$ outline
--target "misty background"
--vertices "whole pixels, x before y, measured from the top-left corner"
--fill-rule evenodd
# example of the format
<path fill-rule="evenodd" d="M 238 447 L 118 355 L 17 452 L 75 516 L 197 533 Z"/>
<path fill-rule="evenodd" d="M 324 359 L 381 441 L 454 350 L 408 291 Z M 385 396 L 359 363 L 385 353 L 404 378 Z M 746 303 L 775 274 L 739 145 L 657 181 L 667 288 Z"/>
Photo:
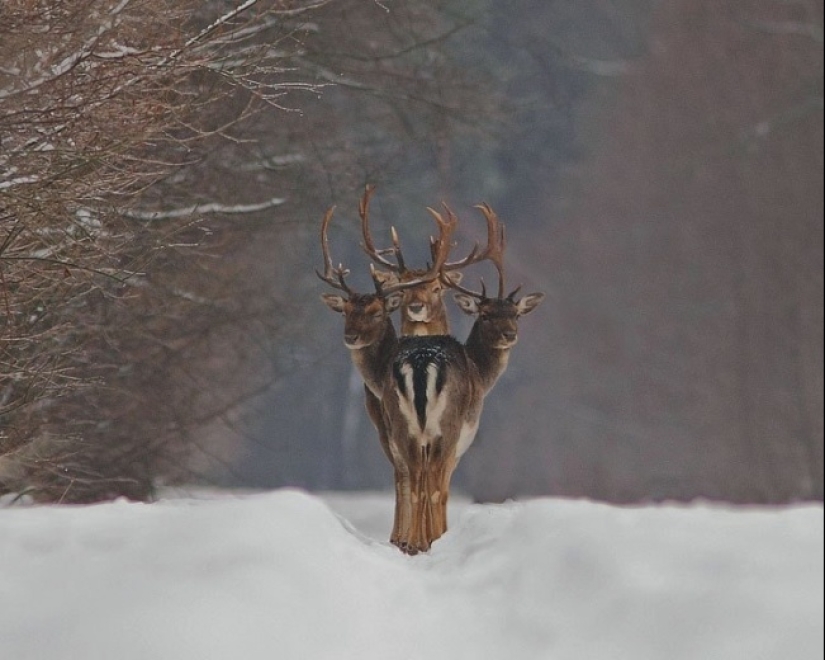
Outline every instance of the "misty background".
<path fill-rule="evenodd" d="M 376 185 L 370 220 L 379 244 L 397 227 L 409 264 L 424 265 L 433 224 L 425 209 L 447 201 L 460 217 L 456 256 L 486 237 L 484 219 L 474 205 L 487 201 L 507 226 L 506 281 L 548 296 L 524 322 L 507 371 L 487 398 L 479 432 L 452 479 L 455 489 L 481 502 L 531 495 L 585 497 L 614 502 L 704 498 L 763 503 L 823 498 L 823 4 L 821 0 L 476 0 L 91 0 L 42 10 L 23 0 L 0 3 L 0 493 L 26 493 L 43 502 L 87 502 L 118 497 L 151 500 L 158 485 L 199 482 L 238 487 L 300 487 L 315 491 L 390 489 L 393 475 L 364 409 L 362 385 L 342 341 L 342 321 L 321 303 L 319 227 L 327 207 L 337 206 L 330 232 L 333 258 L 351 268 L 354 288 L 371 289 L 356 210 L 366 183 Z M 447 297 L 454 333 L 463 340 L 471 324 Z M 464 273 L 469 287 L 495 275 L 482 263 Z"/>
<path fill-rule="evenodd" d="M 823 497 L 823 243 L 822 2 L 659 2 L 648 0 L 480 3 L 449 39 L 448 50 L 490 97 L 501 98 L 493 117 L 460 117 L 474 130 L 410 144 L 385 167 L 365 161 L 352 186 L 318 187 L 310 213 L 296 219 L 304 250 L 288 277 L 273 280 L 305 315 L 300 333 L 279 347 L 285 373 L 243 413 L 243 433 L 228 470 L 215 476 L 233 485 L 300 486 L 315 490 L 390 488 L 392 475 L 363 409 L 361 385 L 341 341 L 342 323 L 317 301 L 324 287 L 311 272 L 321 264 L 316 232 L 325 208 L 337 203 L 333 252 L 357 273 L 366 271 L 366 258 L 358 252 L 357 201 L 364 183 L 378 184 L 372 215 L 375 235 L 387 237 L 390 223 L 400 230 L 405 251 L 422 263 L 429 222 L 423 208 L 446 199 L 461 217 L 461 251 L 483 236 L 483 220 L 472 204 L 488 201 L 508 226 L 507 282 L 549 294 L 541 308 L 524 322 L 508 370 L 488 397 L 478 438 L 455 474 L 456 488 L 482 501 L 525 495 L 585 496 L 614 501 L 708 497 L 749 503 Z M 449 301 L 456 335 L 464 337 L 468 326 Z M 317 104 L 348 104 L 331 91 Z"/>

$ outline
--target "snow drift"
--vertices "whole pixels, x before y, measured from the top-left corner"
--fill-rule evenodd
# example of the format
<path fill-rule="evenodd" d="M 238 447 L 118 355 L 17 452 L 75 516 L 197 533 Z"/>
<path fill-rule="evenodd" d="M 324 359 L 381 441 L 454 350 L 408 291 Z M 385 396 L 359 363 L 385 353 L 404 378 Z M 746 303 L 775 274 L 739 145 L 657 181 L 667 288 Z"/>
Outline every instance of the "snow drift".
<path fill-rule="evenodd" d="M 823 509 L 815 505 L 773 509 L 684 506 L 616 507 L 587 502 L 543 499 L 497 505 L 455 505 L 450 530 L 426 555 L 407 557 L 386 542 L 392 514 L 391 496 L 318 496 L 288 490 L 256 495 L 219 495 L 166 499 L 152 505 L 120 502 L 84 507 L 0 507 L 0 658 L 19 660 L 209 660 L 484 659 L 541 660 L 812 660 L 823 655 Z"/>

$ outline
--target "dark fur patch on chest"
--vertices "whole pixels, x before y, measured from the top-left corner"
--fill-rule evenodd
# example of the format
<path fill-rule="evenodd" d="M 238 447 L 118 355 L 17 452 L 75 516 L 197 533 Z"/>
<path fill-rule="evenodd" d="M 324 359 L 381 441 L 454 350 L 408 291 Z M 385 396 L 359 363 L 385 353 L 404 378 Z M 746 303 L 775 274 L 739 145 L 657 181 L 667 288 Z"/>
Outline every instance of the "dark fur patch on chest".
<path fill-rule="evenodd" d="M 451 336 L 422 336 L 420 337 L 405 337 L 400 340 L 398 350 L 393 363 L 393 375 L 400 393 L 407 399 L 412 395 L 418 421 L 422 428 L 426 425 L 427 389 L 431 364 L 436 367 L 435 394 L 440 394 L 446 381 L 447 365 L 456 360 L 457 351 L 461 350 L 460 344 Z M 404 370 L 405 364 L 411 369 L 413 393 L 409 392 Z"/>

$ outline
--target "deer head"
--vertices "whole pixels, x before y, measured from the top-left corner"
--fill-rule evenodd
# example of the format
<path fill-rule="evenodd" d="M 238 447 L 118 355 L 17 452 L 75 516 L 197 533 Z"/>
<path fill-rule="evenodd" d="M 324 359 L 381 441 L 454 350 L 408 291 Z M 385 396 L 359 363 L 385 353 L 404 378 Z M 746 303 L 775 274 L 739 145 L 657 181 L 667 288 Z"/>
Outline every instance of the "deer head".
<path fill-rule="evenodd" d="M 431 208 L 427 209 L 439 227 L 439 238 L 430 237 L 431 263 L 424 269 L 409 268 L 405 262 L 396 230 L 391 227 L 392 248 L 376 249 L 369 225 L 369 204 L 374 191 L 374 186 L 367 186 L 359 206 L 363 241 L 362 248 L 380 269 L 375 271 L 375 276 L 385 287 L 419 281 L 416 285 L 404 288 L 402 293 L 401 312 L 402 318 L 401 335 L 424 335 L 449 334 L 450 328 L 443 298 L 450 284 L 460 284 L 462 277 L 460 269 L 486 258 L 486 251 L 479 251 L 476 245 L 469 255 L 460 261 L 448 262 L 447 258 L 452 247 L 451 241 L 459 220 L 451 209 L 444 203 L 444 215 Z M 438 278 L 425 279 L 434 269 L 438 269 Z M 488 234 L 494 230 L 488 224 Z M 391 255 L 393 260 L 387 259 Z"/>
<path fill-rule="evenodd" d="M 376 293 L 359 293 L 350 288 L 345 279 L 350 272 L 341 264 L 334 268 L 329 249 L 328 230 L 334 211 L 332 206 L 325 215 L 321 227 L 321 243 L 324 262 L 324 273 L 315 272 L 323 281 L 347 295 L 322 294 L 322 299 L 329 308 L 343 315 L 345 320 L 344 341 L 349 349 L 359 349 L 371 345 L 383 337 L 392 327 L 389 315 L 402 305 L 403 293 L 411 289 L 426 286 L 439 278 L 449 253 L 450 240 L 458 221 L 453 217 L 446 221 L 439 219 L 439 237 L 436 242 L 438 247 L 433 249 L 433 262 L 429 268 L 416 271 L 403 279 L 397 278 L 391 282 L 371 265 L 371 273 Z M 361 202 L 362 219 L 366 217 L 369 200 L 373 188 L 368 187 Z M 375 254 L 384 263 L 388 263 L 372 245 L 370 236 L 369 244 Z M 400 255 L 400 247 L 396 247 L 401 265 L 404 259 Z"/>
<path fill-rule="evenodd" d="M 503 298 L 488 298 L 483 295 L 459 293 L 454 296 L 461 310 L 470 315 L 476 316 L 474 331 L 481 344 L 497 350 L 505 350 L 511 348 L 517 343 L 518 335 L 518 319 L 534 310 L 544 298 L 544 293 L 535 293 L 529 294 L 519 299 L 515 298 L 517 290 Z"/>
<path fill-rule="evenodd" d="M 505 248 L 505 238 L 504 227 L 498 219 L 494 211 L 486 204 L 477 206 L 487 218 L 488 228 L 492 228 L 488 237 L 488 245 L 485 251 L 485 257 L 495 265 L 498 275 L 498 291 L 496 297 L 488 297 L 485 285 L 481 281 L 481 292 L 474 292 L 453 283 L 448 286 L 459 291 L 455 295 L 455 300 L 463 312 L 476 317 L 476 321 L 467 342 L 470 347 L 489 350 L 507 350 L 516 344 L 518 337 L 518 319 L 534 310 L 544 298 L 544 293 L 533 293 L 520 298 L 516 298 L 521 286 L 504 296 L 505 284 L 503 256 Z"/>
<path fill-rule="evenodd" d="M 362 349 L 374 344 L 392 330 L 390 316 L 401 304 L 400 288 L 383 287 L 379 280 L 374 278 L 376 293 L 357 293 L 345 282 L 350 271 L 341 264 L 337 267 L 333 267 L 329 249 L 328 230 L 334 211 L 334 206 L 325 213 L 321 229 L 321 241 L 324 264 L 324 274 L 316 270 L 318 277 L 345 295 L 326 293 L 321 295 L 323 302 L 332 310 L 344 316 L 344 344 L 351 349 Z"/>

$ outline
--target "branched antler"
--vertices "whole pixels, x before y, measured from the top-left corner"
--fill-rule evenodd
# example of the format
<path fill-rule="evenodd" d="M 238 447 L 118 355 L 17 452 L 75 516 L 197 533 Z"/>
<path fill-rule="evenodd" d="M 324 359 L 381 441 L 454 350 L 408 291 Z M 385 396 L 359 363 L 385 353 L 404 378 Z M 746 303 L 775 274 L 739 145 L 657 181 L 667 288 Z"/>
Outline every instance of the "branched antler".
<path fill-rule="evenodd" d="M 399 275 L 410 274 L 413 278 L 390 285 L 380 285 L 375 277 L 373 278 L 383 294 L 410 288 L 432 281 L 439 277 L 443 271 L 452 246 L 452 240 L 457 227 L 458 221 L 454 213 L 445 205 L 446 218 L 432 209 L 428 209 L 440 228 L 438 238 L 431 238 L 431 248 L 432 262 L 423 272 L 408 269 L 404 260 L 398 235 L 394 227 L 391 228 L 392 248 L 376 249 L 369 225 L 369 206 L 375 187 L 368 184 L 359 204 L 363 242 L 361 246 L 374 263 Z M 385 255 L 394 255 L 395 262 L 388 260 Z"/>
<path fill-rule="evenodd" d="M 491 207 L 487 203 L 475 205 L 485 216 L 487 223 L 487 244 L 483 250 L 479 250 L 477 243 L 466 258 L 456 262 L 445 264 L 444 271 L 462 268 L 486 260 L 493 263 L 498 273 L 498 298 L 503 298 L 505 287 L 504 264 L 504 251 L 506 246 L 505 227 Z M 486 288 L 482 279 L 481 284 L 482 289 L 480 293 L 469 290 L 445 278 L 445 283 L 452 288 L 480 299 L 487 299 Z M 511 298 L 517 294 L 518 288 L 506 297 Z"/>
<path fill-rule="evenodd" d="M 431 247 L 433 260 L 429 267 L 422 273 L 418 274 L 412 279 L 397 283 L 383 288 L 383 292 L 388 293 L 414 287 L 424 283 L 430 282 L 440 277 L 452 246 L 452 238 L 457 228 L 458 222 L 457 217 L 445 204 L 446 218 L 431 208 L 427 209 L 439 225 L 439 235 L 437 239 L 431 239 L 431 244 L 437 247 Z M 402 272 L 406 271 L 398 243 L 397 235 L 393 229 L 393 240 L 400 270 L 395 272 Z"/>
<path fill-rule="evenodd" d="M 322 274 L 317 269 L 315 271 L 319 278 L 334 288 L 341 290 L 349 295 L 353 295 L 354 291 L 345 283 L 345 277 L 351 272 L 344 268 L 343 264 L 339 264 L 337 268 L 333 267 L 329 249 L 328 232 L 328 227 L 334 213 L 335 207 L 333 206 L 328 209 L 323 219 L 321 229 L 321 243 L 324 262 L 324 273 Z"/>
<path fill-rule="evenodd" d="M 457 217 L 448 209 L 446 220 L 438 213 L 430 209 L 439 226 L 439 236 L 436 240 L 438 247 L 434 251 L 433 263 L 424 271 L 416 274 L 412 279 L 397 282 L 390 285 L 383 284 L 378 278 L 373 264 L 371 264 L 371 272 L 376 291 L 381 295 L 386 295 L 433 281 L 439 277 L 449 254 L 452 238 L 457 227 Z M 364 241 L 363 248 L 374 261 L 398 273 L 407 272 L 400 254 L 400 247 L 397 235 L 393 229 L 393 239 L 394 247 L 389 250 L 376 250 L 368 226 L 368 212 L 369 202 L 374 190 L 373 186 L 367 186 L 359 205 Z M 345 278 L 351 272 L 341 264 L 336 268 L 333 264 L 329 249 L 328 230 L 335 208 L 333 205 L 326 213 L 322 222 L 320 238 L 324 263 L 324 272 L 315 271 L 319 278 L 331 286 L 350 295 L 356 294 L 346 283 Z M 396 255 L 397 263 L 393 263 L 383 258 L 383 254 L 390 251 Z"/>
<path fill-rule="evenodd" d="M 393 242 L 393 247 L 379 250 L 375 247 L 369 226 L 369 205 L 376 186 L 366 185 L 364 193 L 359 203 L 359 211 L 363 240 L 362 247 L 372 260 L 393 272 L 400 273 L 406 271 L 397 234 L 394 228 L 391 229 Z M 394 254 L 397 263 L 393 263 L 384 257 L 385 254 Z"/>

